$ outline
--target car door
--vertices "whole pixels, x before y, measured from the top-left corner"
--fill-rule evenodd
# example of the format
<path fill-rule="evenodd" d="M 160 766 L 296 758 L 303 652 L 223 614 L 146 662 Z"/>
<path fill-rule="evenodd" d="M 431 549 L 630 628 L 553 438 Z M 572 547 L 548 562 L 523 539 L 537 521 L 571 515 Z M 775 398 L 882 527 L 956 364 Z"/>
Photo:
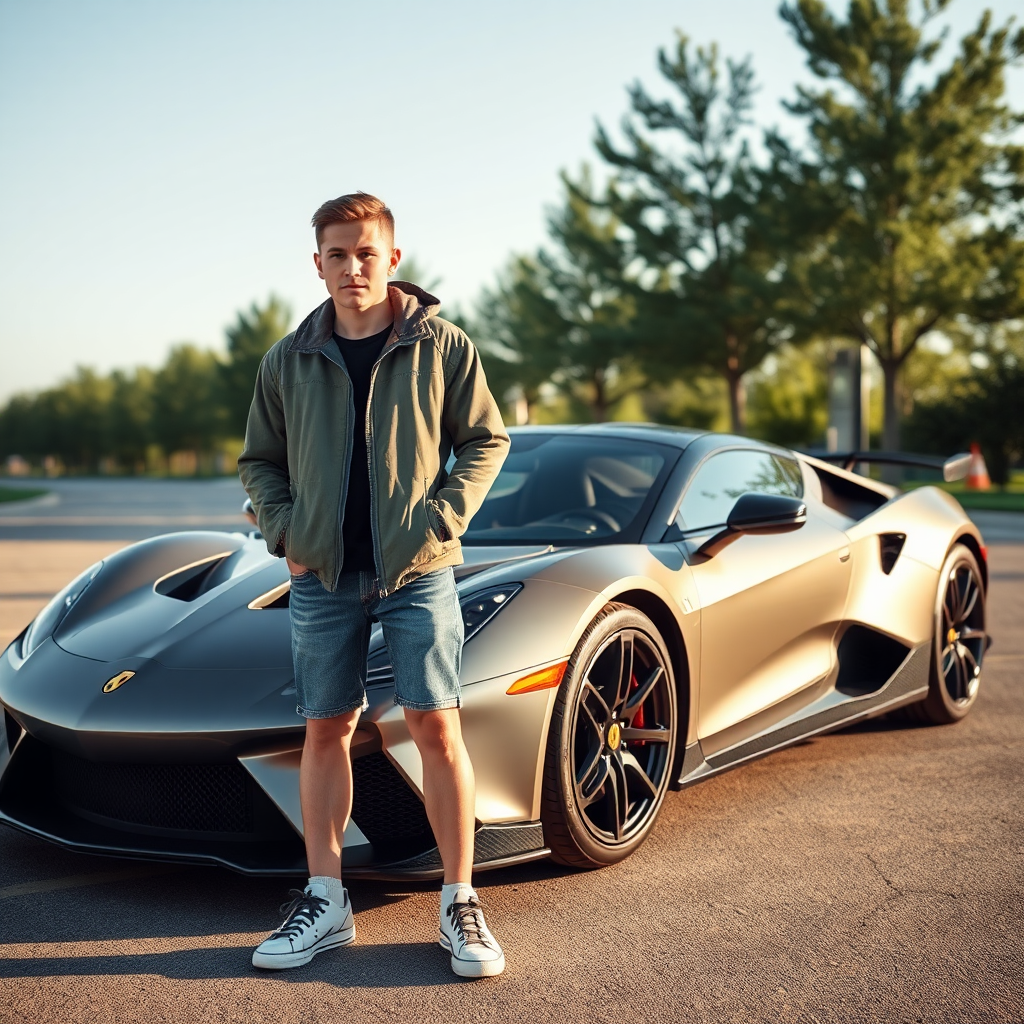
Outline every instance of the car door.
<path fill-rule="evenodd" d="M 707 754 L 741 739 L 743 731 L 734 727 L 825 677 L 833 666 L 835 633 L 843 614 L 851 573 L 847 535 L 809 512 L 805 525 L 791 532 L 743 535 L 707 559 L 695 558 L 691 568 L 701 604 L 701 664 L 699 690 L 698 733 Z M 735 448 L 714 453 L 696 469 L 683 495 L 675 524 L 688 538 L 721 530 L 736 499 L 747 491 L 803 496 L 802 474 L 796 460 L 766 450 Z"/>

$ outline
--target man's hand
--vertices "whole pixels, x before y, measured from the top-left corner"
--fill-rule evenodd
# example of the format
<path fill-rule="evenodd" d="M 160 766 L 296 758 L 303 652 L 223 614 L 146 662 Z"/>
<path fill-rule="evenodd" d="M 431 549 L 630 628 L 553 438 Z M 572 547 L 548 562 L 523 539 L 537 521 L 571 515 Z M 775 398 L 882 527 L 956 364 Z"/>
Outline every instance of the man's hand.
<path fill-rule="evenodd" d="M 286 560 L 291 576 L 297 576 L 310 571 L 309 568 L 294 561 L 286 556 Z"/>

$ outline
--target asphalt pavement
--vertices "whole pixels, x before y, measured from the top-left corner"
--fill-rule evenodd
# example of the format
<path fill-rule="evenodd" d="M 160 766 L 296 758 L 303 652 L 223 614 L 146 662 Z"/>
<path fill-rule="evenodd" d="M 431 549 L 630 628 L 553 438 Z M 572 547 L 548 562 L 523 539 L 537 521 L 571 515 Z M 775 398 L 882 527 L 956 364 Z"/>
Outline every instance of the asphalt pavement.
<path fill-rule="evenodd" d="M 0 504 L 0 540 L 140 540 L 150 536 L 186 529 L 242 530 L 250 528 L 240 509 L 246 496 L 237 477 L 211 479 L 87 478 L 60 478 L 42 482 L 50 493 L 26 502 L 8 502 Z"/>
<path fill-rule="evenodd" d="M 356 945 L 323 954 L 308 967 L 280 974 L 256 974 L 249 964 L 250 950 L 276 922 L 288 885 L 205 868 L 177 868 L 75 854 L 0 828 L 0 1021 L 49 1022 L 277 1021 L 718 1022 L 1014 1022 L 1024 1021 L 1024 834 L 1020 797 L 1024 736 L 1024 520 L 982 522 L 990 548 L 989 621 L 995 643 L 986 657 L 981 696 L 971 716 L 955 726 L 913 729 L 885 719 L 812 740 L 668 797 L 652 838 L 622 865 L 583 874 L 540 863 L 477 877 L 489 922 L 504 947 L 509 967 L 501 977 L 471 983 L 454 977 L 436 941 L 437 892 L 431 887 L 359 882 L 351 888 L 358 932 Z M 0 527 L 0 566 L 11 566 L 15 550 L 25 553 L 5 585 L 25 594 L 46 593 L 63 559 L 84 561 L 115 540 L 94 536 L 30 546 L 13 541 Z M 176 483 L 162 490 L 164 516 L 194 515 L 187 501 L 174 505 Z M 230 487 L 217 482 L 195 485 L 218 491 L 229 515 Z M 79 514 L 62 491 L 64 515 Z M 53 530 L 92 529 L 62 522 Z"/>

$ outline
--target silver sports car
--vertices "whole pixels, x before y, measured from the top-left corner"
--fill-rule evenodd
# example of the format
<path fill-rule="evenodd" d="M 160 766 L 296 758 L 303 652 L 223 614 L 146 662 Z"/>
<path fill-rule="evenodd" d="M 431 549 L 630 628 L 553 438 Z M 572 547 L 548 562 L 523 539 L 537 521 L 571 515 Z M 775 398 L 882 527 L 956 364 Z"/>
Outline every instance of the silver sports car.
<path fill-rule="evenodd" d="M 899 708 L 925 723 L 955 722 L 976 701 L 985 647 L 987 574 L 983 539 L 954 499 L 934 486 L 903 492 L 824 461 L 739 437 L 651 426 L 610 425 L 514 429 L 511 453 L 465 539 L 465 564 L 456 570 L 466 631 L 462 670 L 464 733 L 477 775 L 476 866 L 486 869 L 549 856 L 564 864 L 590 868 L 622 860 L 650 834 L 668 790 L 683 787 L 805 738 Z M 296 714 L 290 650 L 287 570 L 257 535 L 193 532 L 162 536 L 129 546 L 83 573 L 54 598 L 0 658 L 0 821 L 76 850 L 133 857 L 222 864 L 253 875 L 305 872 L 297 781 L 304 723 Z M 368 661 L 368 700 L 353 744 L 354 808 L 343 846 L 348 875 L 435 877 L 441 864 L 421 800 L 422 764 L 396 704 L 387 649 L 377 629 Z M 962 458 L 946 463 L 947 479 L 962 469 Z"/>

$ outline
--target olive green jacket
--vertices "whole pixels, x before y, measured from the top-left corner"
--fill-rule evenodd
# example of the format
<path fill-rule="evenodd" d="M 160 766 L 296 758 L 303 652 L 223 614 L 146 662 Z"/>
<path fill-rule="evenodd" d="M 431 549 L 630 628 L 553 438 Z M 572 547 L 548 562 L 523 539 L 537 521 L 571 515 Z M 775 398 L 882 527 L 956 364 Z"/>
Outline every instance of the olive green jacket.
<path fill-rule="evenodd" d="M 475 348 L 461 329 L 437 316 L 439 301 L 416 286 L 400 281 L 387 289 L 395 316 L 393 329 L 372 371 L 366 421 L 356 425 L 351 383 L 333 332 L 335 312 L 331 298 L 311 313 L 294 332 L 275 344 L 261 361 L 238 469 L 270 551 L 312 568 L 328 591 L 336 588 L 344 558 L 341 530 L 353 444 L 365 444 L 369 466 L 374 565 L 380 594 L 387 594 L 428 571 L 462 563 L 459 538 L 479 508 L 506 455 L 510 443 Z M 444 468 L 452 450 L 457 456 L 449 474 Z"/>

